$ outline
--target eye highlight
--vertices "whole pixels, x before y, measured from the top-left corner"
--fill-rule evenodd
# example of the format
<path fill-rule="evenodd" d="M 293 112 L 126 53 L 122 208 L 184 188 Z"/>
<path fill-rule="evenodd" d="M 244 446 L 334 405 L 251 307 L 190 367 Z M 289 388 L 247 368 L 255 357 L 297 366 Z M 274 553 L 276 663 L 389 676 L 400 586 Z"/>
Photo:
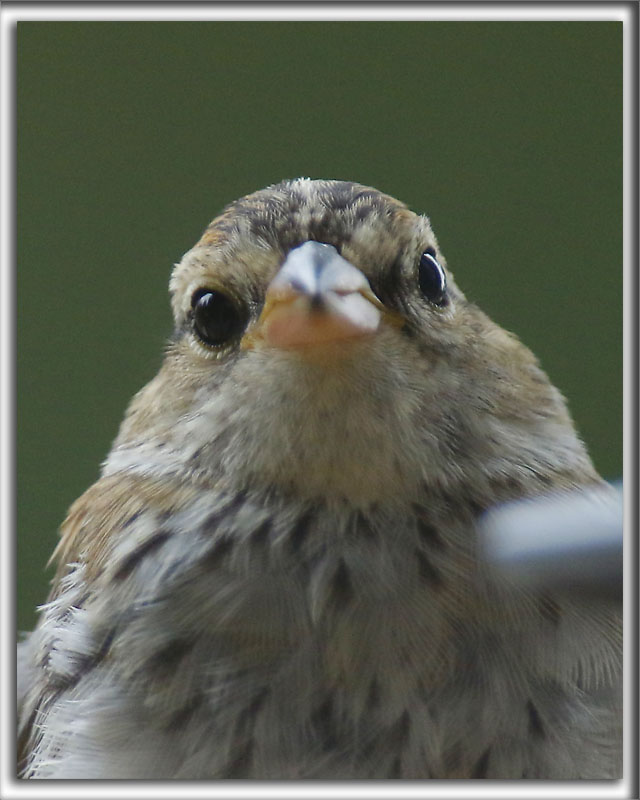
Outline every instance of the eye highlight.
<path fill-rule="evenodd" d="M 428 247 L 421 255 L 418 268 L 418 278 L 420 290 L 425 298 L 431 303 L 437 306 L 444 306 L 448 303 L 447 293 L 446 278 L 444 270 L 437 259 L 435 251 L 432 247 Z"/>
<path fill-rule="evenodd" d="M 237 306 L 224 293 L 209 289 L 199 289 L 193 294 L 191 302 L 194 331 L 200 340 L 210 346 L 220 346 L 241 332 L 244 326 L 244 318 Z"/>

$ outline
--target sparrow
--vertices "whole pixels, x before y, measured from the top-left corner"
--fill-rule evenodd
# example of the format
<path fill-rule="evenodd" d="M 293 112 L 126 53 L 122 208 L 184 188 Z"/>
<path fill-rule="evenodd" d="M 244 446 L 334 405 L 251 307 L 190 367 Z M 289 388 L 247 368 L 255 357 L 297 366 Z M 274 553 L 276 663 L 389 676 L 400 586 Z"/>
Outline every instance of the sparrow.
<path fill-rule="evenodd" d="M 605 487 L 575 430 L 564 399 L 523 343 L 494 323 L 458 289 L 428 219 L 376 189 L 350 182 L 301 178 L 273 185 L 229 204 L 175 267 L 169 285 L 175 326 L 159 374 L 133 398 L 97 481 L 70 507 L 54 557 L 58 568 L 35 630 L 19 647 L 18 773 L 22 778 L 91 779 L 604 779 L 621 775 L 621 626 L 619 605 L 515 584 L 486 566 L 478 546 L 477 523 L 484 511 L 502 502 Z"/>

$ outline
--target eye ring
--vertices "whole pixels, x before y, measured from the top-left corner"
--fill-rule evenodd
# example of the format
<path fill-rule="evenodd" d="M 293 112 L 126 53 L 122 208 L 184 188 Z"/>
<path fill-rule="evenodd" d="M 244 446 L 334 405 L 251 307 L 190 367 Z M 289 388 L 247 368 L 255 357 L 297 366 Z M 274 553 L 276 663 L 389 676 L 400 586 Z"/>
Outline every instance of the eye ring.
<path fill-rule="evenodd" d="M 447 305 L 448 301 L 447 290 L 446 276 L 443 268 L 440 264 L 436 257 L 436 250 L 432 247 L 428 247 L 421 255 L 418 267 L 418 281 L 421 293 L 431 304 L 441 307 Z"/>
<path fill-rule="evenodd" d="M 192 294 L 191 305 L 194 334 L 205 344 L 214 347 L 220 347 L 241 333 L 245 320 L 238 306 L 223 292 L 207 288 L 200 288 Z"/>

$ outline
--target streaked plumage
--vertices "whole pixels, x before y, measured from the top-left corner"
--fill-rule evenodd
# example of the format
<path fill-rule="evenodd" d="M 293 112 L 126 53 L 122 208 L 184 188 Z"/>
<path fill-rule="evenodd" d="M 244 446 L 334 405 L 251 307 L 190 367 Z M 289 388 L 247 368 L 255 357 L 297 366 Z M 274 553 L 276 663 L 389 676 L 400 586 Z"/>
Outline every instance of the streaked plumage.
<path fill-rule="evenodd" d="M 98 482 L 73 505 L 63 526 L 53 590 L 38 627 L 21 649 L 26 684 L 20 714 L 21 774 L 31 778 L 530 778 L 606 778 L 620 775 L 620 621 L 616 604 L 591 605 L 570 597 L 538 596 L 509 586 L 487 573 L 477 555 L 474 522 L 483 510 L 503 500 L 602 483 L 573 427 L 562 396 L 549 382 L 530 351 L 465 299 L 448 270 L 428 221 L 384 194 L 358 184 L 300 179 L 272 186 L 229 205 L 176 267 L 170 284 L 175 330 L 159 374 L 133 399 Z M 273 327 L 272 300 L 291 323 L 295 303 L 269 286 L 293 251 L 312 240 L 336 249 L 305 251 L 341 270 L 344 259 L 366 277 L 369 287 L 348 295 L 331 286 L 335 302 L 370 299 L 380 321 L 376 331 L 352 336 L 351 320 L 334 342 L 324 294 L 319 317 L 305 292 L 301 326 L 329 319 L 329 339 L 308 347 Z M 223 293 L 243 321 L 236 337 L 214 347 L 199 340 L 194 319 L 202 291 Z M 429 302 L 421 291 L 417 265 L 428 248 L 447 278 L 446 303 Z"/>

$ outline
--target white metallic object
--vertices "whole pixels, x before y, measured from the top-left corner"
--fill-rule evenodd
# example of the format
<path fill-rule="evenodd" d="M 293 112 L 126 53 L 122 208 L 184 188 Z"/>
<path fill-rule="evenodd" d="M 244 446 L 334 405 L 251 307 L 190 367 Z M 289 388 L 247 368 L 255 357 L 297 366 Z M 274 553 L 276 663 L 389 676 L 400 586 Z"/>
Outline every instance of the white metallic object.
<path fill-rule="evenodd" d="M 606 488 L 585 489 L 506 503 L 487 512 L 480 521 L 480 541 L 487 560 L 511 580 L 531 588 L 559 590 L 609 598 L 622 598 L 623 516 L 623 502 L 622 485 Z"/>

